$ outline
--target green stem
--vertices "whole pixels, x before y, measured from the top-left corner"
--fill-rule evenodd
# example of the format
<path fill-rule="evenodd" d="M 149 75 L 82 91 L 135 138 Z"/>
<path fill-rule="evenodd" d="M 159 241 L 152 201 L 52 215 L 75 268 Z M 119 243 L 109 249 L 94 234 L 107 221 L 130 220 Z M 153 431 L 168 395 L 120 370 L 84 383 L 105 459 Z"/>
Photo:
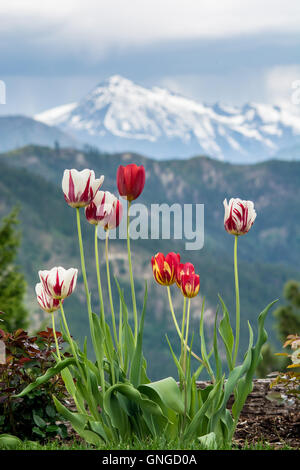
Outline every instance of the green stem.
<path fill-rule="evenodd" d="M 136 304 L 135 290 L 134 283 L 132 267 L 131 255 L 130 244 L 129 223 L 129 213 L 131 205 L 131 201 L 127 201 L 127 240 L 128 258 L 130 277 L 131 288 L 132 300 L 133 307 L 134 321 L 134 328 L 135 326 L 134 333 L 135 343 L 137 343 L 138 327 L 137 309 Z"/>
<path fill-rule="evenodd" d="M 104 306 L 102 288 L 101 282 L 100 267 L 99 261 L 98 244 L 98 225 L 95 225 L 95 260 L 96 264 L 97 280 L 99 297 L 100 305 L 100 309 L 103 329 L 104 329 L 105 321 Z"/>
<path fill-rule="evenodd" d="M 184 358 L 184 373 L 186 373 L 186 366 L 187 354 L 187 350 L 189 350 L 187 345 L 188 343 L 189 324 L 190 318 L 190 308 L 191 300 L 189 297 L 188 302 L 187 316 L 186 327 L 185 343 Z"/>
<path fill-rule="evenodd" d="M 111 312 L 113 328 L 114 336 L 116 347 L 117 348 L 119 349 L 117 332 L 116 325 L 114 308 L 112 294 L 111 286 L 110 273 L 109 263 L 108 252 L 108 246 L 109 232 L 108 228 L 106 232 L 105 251 L 106 264 L 107 276 L 107 281 L 108 285 L 109 297 Z"/>
<path fill-rule="evenodd" d="M 234 272 L 235 282 L 236 304 L 236 325 L 235 346 L 233 360 L 233 368 L 234 368 L 237 357 L 239 344 L 240 330 L 240 306 L 239 285 L 238 272 L 237 255 L 237 251 L 238 235 L 235 235 L 234 252 Z"/>
<path fill-rule="evenodd" d="M 62 316 L 63 322 L 67 336 L 72 352 L 73 355 L 76 361 L 79 371 L 81 371 L 81 368 L 78 359 L 70 333 L 66 319 L 63 307 L 62 301 L 60 299 L 59 301 L 61 314 Z"/>
<path fill-rule="evenodd" d="M 56 347 L 57 355 L 59 359 L 59 363 L 61 360 L 61 356 L 60 354 L 58 342 L 56 333 L 55 324 L 54 314 L 53 311 L 51 315 L 52 317 L 52 326 L 55 342 Z"/>
<path fill-rule="evenodd" d="M 183 336 L 178 325 L 174 311 L 171 295 L 170 288 L 170 286 L 167 286 L 168 296 L 170 308 L 173 320 L 178 334 L 181 340 L 182 340 L 188 351 L 190 351 L 190 349 L 186 342 L 183 338 Z M 192 356 L 198 360 L 199 362 L 203 363 L 202 359 L 198 356 L 192 351 L 191 352 Z"/>
<path fill-rule="evenodd" d="M 184 334 L 185 328 L 186 310 L 186 298 L 184 295 L 183 312 L 182 320 L 181 337 L 181 349 L 180 362 L 182 366 L 183 355 L 184 349 Z"/>
<path fill-rule="evenodd" d="M 88 313 L 89 317 L 90 328 L 92 339 L 93 345 L 96 352 L 96 344 L 94 330 L 92 315 L 92 311 L 90 295 L 88 285 L 86 272 L 84 252 L 82 238 L 80 218 L 80 212 L 79 208 L 76 208 L 77 224 L 78 234 L 78 238 L 80 251 L 81 265 L 83 278 L 87 302 Z"/>

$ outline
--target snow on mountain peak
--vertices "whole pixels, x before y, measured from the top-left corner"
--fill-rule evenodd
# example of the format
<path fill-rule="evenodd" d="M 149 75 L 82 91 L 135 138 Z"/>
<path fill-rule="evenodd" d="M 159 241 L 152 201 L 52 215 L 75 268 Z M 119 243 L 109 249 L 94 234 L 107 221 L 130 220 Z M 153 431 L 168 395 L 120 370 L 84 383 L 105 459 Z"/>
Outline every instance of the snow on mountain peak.
<path fill-rule="evenodd" d="M 119 75 L 114 75 L 98 85 L 80 101 L 49 110 L 34 117 L 36 119 L 51 125 L 59 126 L 87 142 L 93 143 L 106 150 L 113 151 L 131 150 L 147 153 L 158 158 L 186 156 L 203 153 L 221 159 L 250 161 L 268 158 L 281 148 L 290 143 L 291 139 L 300 139 L 300 116 L 292 114 L 281 107 L 264 104 L 248 103 L 241 107 L 226 105 L 219 103 L 211 106 L 185 97 L 162 88 L 155 87 L 147 89 Z"/>

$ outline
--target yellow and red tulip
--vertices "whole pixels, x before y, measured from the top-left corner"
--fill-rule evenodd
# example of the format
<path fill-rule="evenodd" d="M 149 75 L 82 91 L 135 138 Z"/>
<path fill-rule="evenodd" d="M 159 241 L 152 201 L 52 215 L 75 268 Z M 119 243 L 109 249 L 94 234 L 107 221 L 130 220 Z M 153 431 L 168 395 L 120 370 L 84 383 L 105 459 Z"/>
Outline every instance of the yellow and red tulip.
<path fill-rule="evenodd" d="M 200 276 L 196 274 L 191 272 L 187 274 L 185 274 L 185 273 L 181 275 L 180 283 L 180 287 L 182 294 L 186 297 L 190 298 L 194 297 L 199 293 L 200 285 Z"/>
<path fill-rule="evenodd" d="M 166 258 L 162 253 L 157 253 L 151 260 L 154 278 L 159 284 L 166 286 L 172 285 L 176 281 L 176 277 L 177 269 L 179 265 L 180 261 L 180 255 L 173 252 L 166 254 Z"/>
<path fill-rule="evenodd" d="M 179 288 L 181 287 L 181 278 L 183 274 L 193 274 L 195 273 L 195 269 L 193 264 L 188 262 L 184 264 L 182 263 L 181 263 L 178 265 L 176 273 L 176 283 Z"/>
<path fill-rule="evenodd" d="M 223 202 L 225 210 L 224 219 L 224 226 L 226 231 L 231 234 L 236 235 L 241 235 L 245 234 L 249 231 L 253 224 L 257 214 L 254 208 L 254 203 L 251 201 L 242 200 L 238 198 L 231 198 L 228 204 L 226 198 Z"/>

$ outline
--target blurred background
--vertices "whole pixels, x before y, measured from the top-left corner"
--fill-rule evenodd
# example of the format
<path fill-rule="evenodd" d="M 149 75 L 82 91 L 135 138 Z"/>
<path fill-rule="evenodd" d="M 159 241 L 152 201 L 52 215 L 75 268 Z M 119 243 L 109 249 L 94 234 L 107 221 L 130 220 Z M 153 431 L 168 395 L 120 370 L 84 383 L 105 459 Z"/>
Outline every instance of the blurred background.
<path fill-rule="evenodd" d="M 151 203 L 204 203 L 205 244 L 200 251 L 185 251 L 184 242 L 179 240 L 137 240 L 132 244 L 138 301 L 141 309 L 144 281 L 148 280 L 149 294 L 144 347 L 151 378 L 156 379 L 175 373 L 165 337 L 166 333 L 177 351 L 179 346 L 168 307 L 167 292 L 153 282 L 150 258 L 157 252 L 180 251 L 183 262 L 192 261 L 200 275 L 200 295 L 192 301 L 192 321 L 195 333 L 194 349 L 199 348 L 198 332 L 201 303 L 206 296 L 205 320 L 207 340 L 211 342 L 218 292 L 223 296 L 234 320 L 233 238 L 223 228 L 223 199 L 233 197 L 253 200 L 258 216 L 250 233 L 240 239 L 239 247 L 242 318 L 241 359 L 248 340 L 248 319 L 255 329 L 258 314 L 273 298 L 280 298 L 279 307 L 267 320 L 269 345 L 265 350 L 265 366 L 258 372 L 263 375 L 280 367 L 273 353 L 281 350 L 283 335 L 300 333 L 299 259 L 300 237 L 300 3 L 296 0 L 249 1 L 135 0 L 126 3 L 119 0 L 10 1 L 1 2 L 0 59 L 0 214 L 2 221 L 0 232 L 0 293 L 1 327 L 12 330 L 21 326 L 34 332 L 49 320 L 37 307 L 34 290 L 39 270 L 59 265 L 79 267 L 75 214 L 65 203 L 61 189 L 64 168 L 90 168 L 105 176 L 104 189 L 117 193 L 115 177 L 118 165 L 134 162 L 146 167 L 146 187 L 139 201 L 150 207 Z M 76 293 L 65 302 L 73 336 L 83 342 L 88 329 L 83 285 L 80 281 Z M 111 261 L 114 272 L 121 282 L 130 306 L 129 283 L 125 241 L 111 241 Z M 93 293 L 94 310 L 98 312 L 93 246 L 93 231 L 90 225 L 83 223 L 89 282 Z M 174 286 L 173 293 L 176 312 L 180 319 L 183 300 Z"/>

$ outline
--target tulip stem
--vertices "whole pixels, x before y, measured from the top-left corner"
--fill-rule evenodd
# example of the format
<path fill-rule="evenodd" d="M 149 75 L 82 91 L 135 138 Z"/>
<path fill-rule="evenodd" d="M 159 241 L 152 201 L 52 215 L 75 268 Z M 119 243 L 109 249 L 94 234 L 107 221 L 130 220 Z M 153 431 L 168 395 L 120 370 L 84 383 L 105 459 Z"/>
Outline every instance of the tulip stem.
<path fill-rule="evenodd" d="M 234 368 L 237 357 L 239 344 L 240 328 L 240 306 L 239 285 L 238 271 L 237 256 L 237 251 L 238 235 L 235 235 L 234 252 L 234 272 L 235 282 L 236 304 L 236 325 L 235 346 L 233 360 L 233 368 Z"/>
<path fill-rule="evenodd" d="M 170 288 L 170 286 L 167 286 L 168 296 L 170 308 L 173 320 L 178 334 L 180 338 L 183 342 L 188 351 L 190 351 L 190 349 L 186 342 L 186 340 L 184 339 L 177 322 L 176 317 L 174 311 L 171 295 Z M 191 352 L 191 353 L 199 362 L 203 363 L 202 359 L 198 356 L 192 351 Z"/>
<path fill-rule="evenodd" d="M 188 301 L 187 316 L 186 327 L 185 342 L 184 359 L 184 373 L 186 373 L 186 368 L 187 350 L 188 336 L 189 330 L 190 312 L 190 308 L 191 300 L 189 297 Z"/>
<path fill-rule="evenodd" d="M 127 240 L 128 258 L 130 277 L 131 288 L 132 300 L 133 307 L 134 321 L 134 332 L 135 344 L 137 343 L 138 327 L 137 309 L 136 304 L 136 300 L 134 282 L 132 267 L 131 255 L 130 242 L 129 223 L 130 221 L 129 217 L 129 213 L 131 205 L 131 201 L 127 201 Z"/>
<path fill-rule="evenodd" d="M 110 304 L 112 320 L 114 336 L 115 341 L 116 345 L 116 348 L 118 348 L 118 339 L 116 325 L 114 308 L 111 288 L 110 271 L 109 265 L 108 250 L 109 230 L 109 229 L 106 230 L 105 252 L 106 261 L 107 279 L 109 295 Z"/>
<path fill-rule="evenodd" d="M 51 314 L 52 318 L 52 325 L 53 333 L 55 341 L 56 348 L 58 359 L 59 357 L 59 363 L 61 360 L 61 356 L 60 354 L 58 342 L 56 333 L 55 324 L 54 313 Z"/>
<path fill-rule="evenodd" d="M 94 330 L 93 320 L 92 315 L 92 311 L 90 295 L 88 285 L 86 272 L 84 252 L 83 245 L 81 229 L 80 216 L 80 211 L 78 207 L 76 209 L 78 236 L 78 237 L 80 252 L 81 264 L 82 272 L 84 283 L 86 296 L 90 327 L 93 345 L 96 352 L 96 344 Z"/>
<path fill-rule="evenodd" d="M 182 320 L 181 337 L 181 356 L 180 354 L 181 362 L 180 360 L 181 364 L 183 360 L 184 348 L 184 339 L 183 341 L 185 328 L 186 310 L 186 298 L 184 295 L 183 312 Z"/>
<path fill-rule="evenodd" d="M 66 319 L 64 312 L 63 305 L 61 300 L 59 300 L 61 314 L 62 316 L 63 322 L 67 336 L 72 352 L 73 355 L 76 361 L 79 370 L 81 370 L 78 359 L 70 333 Z"/>
<path fill-rule="evenodd" d="M 98 243 L 98 226 L 96 223 L 95 228 L 95 257 L 97 276 L 98 290 L 99 294 L 100 308 L 100 312 L 101 314 L 103 331 L 104 331 L 105 323 L 104 305 L 103 301 L 103 297 L 101 281 L 100 268 L 99 262 Z"/>

